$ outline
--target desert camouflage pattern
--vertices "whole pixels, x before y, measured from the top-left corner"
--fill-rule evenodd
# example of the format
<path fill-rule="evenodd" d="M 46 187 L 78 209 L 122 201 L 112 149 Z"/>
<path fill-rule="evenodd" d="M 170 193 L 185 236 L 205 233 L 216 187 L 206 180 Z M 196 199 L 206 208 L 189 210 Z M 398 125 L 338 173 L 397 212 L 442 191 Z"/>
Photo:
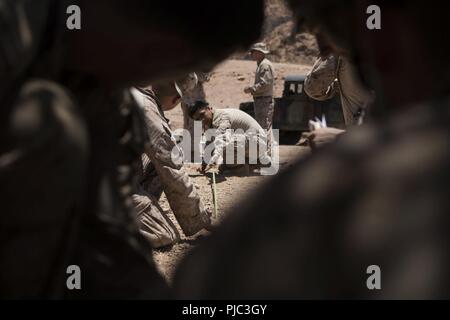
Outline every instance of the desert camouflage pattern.
<path fill-rule="evenodd" d="M 52 82 L 37 79 L 31 82 L 26 82 L 12 107 L 11 115 L 15 120 L 8 124 L 9 134 L 4 137 L 8 149 L 0 154 L 0 173 L 3 197 L 9 201 L 2 204 L 1 221 L 5 263 L 0 266 L 1 272 L 9 276 L 1 279 L 4 294 L 15 297 L 61 297 L 69 293 L 65 291 L 64 275 L 68 265 L 74 264 L 80 266 L 84 273 L 82 291 L 70 292 L 70 296 L 94 297 L 107 296 L 116 298 L 130 296 L 152 297 L 153 293 L 143 291 L 141 281 L 147 282 L 151 288 L 156 283 L 158 291 L 164 287 L 162 280 L 156 273 L 150 254 L 151 248 L 140 234 L 132 211 L 131 190 L 139 163 L 135 161 L 138 150 L 143 150 L 145 136 L 139 124 L 141 116 L 137 107 L 125 92 L 96 89 L 73 88 L 70 95 L 67 90 Z M 27 233 L 19 231 L 24 229 L 35 230 Z M 73 101 L 73 94 L 81 100 Z M 32 173 L 26 168 L 34 168 Z M 30 264 L 36 267 L 29 270 Z M 110 165 L 104 166 L 106 160 Z M 88 144 L 88 136 L 92 137 Z"/>
<path fill-rule="evenodd" d="M 141 158 L 148 140 L 142 113 L 123 83 L 102 83 L 87 71 L 63 69 L 70 40 L 66 29 L 67 7 L 79 2 L 62 0 L 0 0 L 0 187 L 1 191 L 0 244 L 0 296 L 11 299 L 24 298 L 168 298 L 168 287 L 154 266 L 151 246 L 139 230 L 132 197 L 142 163 Z M 193 50 L 199 53 L 197 62 L 186 63 L 177 70 L 171 69 L 146 75 L 151 80 L 182 74 L 190 68 L 211 67 L 238 47 L 243 48 L 251 44 L 258 35 L 263 16 L 262 2 L 257 0 L 250 5 L 239 3 L 239 9 L 255 11 L 250 28 L 238 35 L 239 41 L 226 26 L 233 27 L 228 21 L 250 17 L 242 11 L 236 11 L 228 4 L 230 16 L 222 15 L 217 20 L 221 30 L 227 29 L 216 42 L 203 45 L 200 41 L 191 39 L 187 41 Z M 79 266 L 82 271 L 82 290 L 68 291 L 66 285 L 66 267 L 73 264 Z M 198 227 L 187 220 L 183 225 L 187 233 L 195 232 Z M 133 20 L 136 11 L 131 10 L 120 18 Z M 209 9 L 189 19 L 201 20 L 200 16 L 208 14 Z M 196 28 L 197 24 L 184 20 L 181 24 L 189 24 Z M 175 188 L 169 192 L 175 194 L 179 191 Z M 173 23 L 173 17 L 166 18 Z"/>
<path fill-rule="evenodd" d="M 322 101 L 330 99 L 335 95 L 337 86 L 338 66 L 338 62 L 339 58 L 334 55 L 330 55 L 326 57 L 319 56 L 316 60 L 311 70 L 307 75 L 304 84 L 304 89 L 308 96 L 316 100 Z"/>
<path fill-rule="evenodd" d="M 267 137 L 266 133 L 257 122 L 256 120 L 241 110 L 229 108 L 230 109 L 215 109 L 213 115 L 212 128 L 216 130 L 216 135 L 214 141 L 214 149 L 209 163 L 219 165 L 223 164 L 227 157 L 225 152 L 228 150 L 233 150 L 233 152 L 237 152 L 238 148 L 245 148 L 243 153 L 248 159 L 249 153 L 248 146 L 248 142 L 251 141 L 258 144 L 259 148 L 266 151 L 259 153 L 255 159 L 253 159 L 255 163 L 259 160 L 265 163 L 270 163 L 270 159 L 268 155 L 267 144 Z M 231 159 L 238 160 L 234 155 Z"/>
<path fill-rule="evenodd" d="M 163 191 L 163 187 L 154 167 L 151 163 L 147 155 L 143 154 L 142 159 L 143 166 L 142 176 L 146 178 L 142 180 L 137 185 L 134 193 L 132 197 L 139 222 L 140 231 L 151 244 L 153 248 L 158 248 L 174 244 L 180 240 L 180 235 L 176 227 L 159 204 L 159 200 Z"/>
<path fill-rule="evenodd" d="M 272 146 L 272 127 L 274 107 L 273 92 L 274 94 L 274 80 L 275 76 L 274 72 L 274 68 L 271 62 L 266 57 L 258 64 L 255 76 L 255 82 L 251 89 L 251 93 L 254 98 L 254 104 L 255 118 L 264 130 L 266 130 L 268 139 L 267 141 L 269 150 L 269 154 Z"/>
<path fill-rule="evenodd" d="M 274 72 L 274 68 L 271 62 L 265 57 L 258 65 L 255 73 L 255 77 L 254 84 L 251 88 L 251 92 L 254 97 L 273 97 L 274 91 L 274 80 L 275 76 Z"/>
<path fill-rule="evenodd" d="M 363 85 L 358 74 L 354 64 L 349 59 L 341 56 L 339 60 L 338 81 L 339 89 L 345 124 L 349 126 L 360 124 L 363 120 L 361 118 L 372 103 L 374 99 L 374 93 Z"/>
<path fill-rule="evenodd" d="M 254 100 L 254 106 L 255 118 L 257 121 L 266 132 L 267 138 L 267 143 L 269 154 L 271 154 L 273 142 L 273 130 L 272 132 L 273 125 L 274 103 L 274 99 L 271 97 L 255 97 Z"/>
<path fill-rule="evenodd" d="M 145 136 L 141 124 L 141 115 L 137 106 L 126 91 L 106 89 L 90 79 L 75 74 L 66 78 L 64 85 L 56 81 L 61 71 L 60 59 L 55 58 L 62 47 L 60 36 L 63 31 L 53 26 L 66 26 L 54 17 L 64 17 L 67 1 L 53 1 L 1 0 L 0 5 L 0 72 L 0 97 L 1 111 L 0 128 L 2 140 L 0 152 L 1 230 L 0 296 L 11 298 L 45 298 L 146 297 L 167 296 L 168 288 L 156 271 L 151 255 L 151 247 L 140 234 L 133 211 L 130 192 L 139 162 L 134 160 L 143 150 Z M 73 264 L 83 269 L 82 290 L 68 291 L 66 285 L 66 267 Z"/>
<path fill-rule="evenodd" d="M 141 230 L 151 241 L 154 248 L 176 242 L 179 238 L 173 224 L 169 224 L 167 219 L 161 218 L 167 214 L 154 205 L 164 191 L 175 216 L 186 236 L 191 236 L 209 225 L 209 216 L 204 207 L 192 181 L 183 167 L 183 152 L 178 146 L 156 96 L 151 89 L 139 90 L 140 97 L 138 98 L 143 111 L 149 140 L 143 160 L 143 170 L 140 180 L 137 193 L 134 197 L 135 205 L 139 208 L 138 213 L 141 223 Z M 145 197 L 148 193 L 152 197 Z"/>
<path fill-rule="evenodd" d="M 372 92 L 365 88 L 361 82 L 354 66 L 347 58 L 331 55 L 325 58 L 321 57 L 317 59 L 312 69 L 305 79 L 305 92 L 313 99 L 322 101 L 332 98 L 336 93 L 340 94 L 342 109 L 346 126 L 356 125 L 362 122 L 361 118 L 366 110 L 373 101 L 374 97 Z"/>

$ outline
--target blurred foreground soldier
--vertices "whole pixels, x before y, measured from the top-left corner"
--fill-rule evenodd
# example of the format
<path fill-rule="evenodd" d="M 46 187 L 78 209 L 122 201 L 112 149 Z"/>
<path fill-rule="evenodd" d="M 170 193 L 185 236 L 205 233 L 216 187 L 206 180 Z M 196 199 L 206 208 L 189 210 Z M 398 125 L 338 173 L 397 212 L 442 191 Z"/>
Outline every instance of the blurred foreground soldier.
<path fill-rule="evenodd" d="M 337 56 L 331 53 L 331 49 L 327 49 L 320 34 L 317 38 L 321 52 L 312 69 L 305 79 L 305 91 L 310 98 L 321 101 L 331 99 L 335 94 L 339 94 L 344 118 L 345 126 L 350 127 L 362 123 L 364 115 L 373 100 L 373 95 L 361 82 L 354 65 L 350 61 L 348 56 Z M 335 128 L 325 127 L 325 128 L 312 128 L 311 132 L 306 134 L 311 146 L 316 147 L 332 142 L 336 136 L 346 131 Z M 311 124 L 314 127 L 315 123 Z"/>
<path fill-rule="evenodd" d="M 398 2 L 381 1 L 382 30 L 368 30 L 365 23 L 366 11 L 371 1 L 304 0 L 291 2 L 296 12 L 304 14 L 311 27 L 323 28 L 338 54 L 343 49 L 351 49 L 363 74 L 369 75 L 369 83 L 383 103 L 373 107 L 374 113 L 370 123 L 359 126 L 339 137 L 335 143 L 324 148 L 279 175 L 244 204 L 235 208 L 235 212 L 211 237 L 210 241 L 194 250 L 182 263 L 175 281 L 179 296 L 183 298 L 424 298 L 450 298 L 449 203 L 450 185 L 450 62 L 442 44 L 448 40 L 447 21 L 450 3 L 446 1 L 427 2 L 416 0 Z"/>
<path fill-rule="evenodd" d="M 209 68 L 236 49 L 247 47 L 259 36 L 262 18 L 262 1 L 229 1 L 223 4 L 204 1 L 172 3 L 167 1 L 123 0 L 69 1 L 0 0 L 0 195 L 0 298 L 61 298 L 69 296 L 83 298 L 167 298 L 167 287 L 153 265 L 151 247 L 139 232 L 131 198 L 132 187 L 146 140 L 146 132 L 142 130 L 142 114 L 129 93 L 128 86 L 149 83 L 158 78 L 171 77 L 196 68 Z M 66 25 L 68 6 L 75 4 L 82 8 L 81 30 L 69 30 Z M 78 266 L 81 272 L 81 290 L 67 290 L 68 268 L 71 264 Z M 215 20 L 210 32 L 204 32 L 203 22 L 206 18 Z M 243 32 L 239 25 L 252 22 Z"/>
<path fill-rule="evenodd" d="M 164 115 L 164 111 L 172 109 L 180 103 L 184 92 L 192 90 L 197 83 L 196 78 L 191 76 L 178 82 L 170 81 L 155 86 L 151 89 L 133 89 L 133 95 L 140 104 L 144 112 L 147 131 L 150 141 L 143 157 L 143 168 L 137 188 L 137 192 L 133 195 L 133 199 L 139 219 L 141 233 L 151 242 L 153 249 L 173 244 L 178 241 L 180 237 L 176 228 L 158 204 L 163 190 L 175 216 L 186 236 L 190 236 L 202 230 L 210 225 L 209 213 L 204 207 L 192 181 L 183 167 L 183 157 L 182 150 L 178 147 L 168 122 Z"/>
<path fill-rule="evenodd" d="M 316 61 L 311 71 L 307 76 L 305 80 L 305 91 L 310 98 L 321 101 L 328 100 L 338 93 L 340 97 L 345 124 L 348 127 L 363 123 L 363 114 L 373 100 L 371 92 L 362 85 L 354 66 L 346 56 L 336 56 L 332 54 L 325 57 L 319 57 Z"/>
<path fill-rule="evenodd" d="M 255 118 L 264 130 L 266 130 L 268 139 L 268 149 L 270 154 L 272 143 L 272 124 L 274 108 L 274 102 L 273 98 L 274 88 L 274 77 L 275 79 L 273 64 L 265 57 L 269 52 L 265 43 L 255 43 L 250 49 L 250 55 L 252 59 L 257 62 L 257 67 L 255 75 L 255 82 L 253 86 L 244 88 L 244 92 L 252 95 L 254 99 L 254 106 Z"/>
<path fill-rule="evenodd" d="M 213 137 L 206 136 L 207 141 L 213 138 L 212 144 L 212 155 L 207 160 L 204 154 L 203 171 L 210 171 L 213 167 L 222 171 L 227 167 L 234 167 L 241 164 L 253 164 L 257 167 L 262 165 L 267 167 L 271 165 L 271 160 L 268 154 L 267 143 L 267 134 L 254 118 L 242 111 L 238 109 L 229 108 L 225 109 L 213 109 L 206 101 L 198 101 L 189 107 L 189 116 L 196 121 L 202 121 L 204 130 L 213 129 Z M 227 153 L 230 149 L 232 153 L 231 156 Z M 228 158 L 232 160 L 232 163 L 227 162 Z"/>
<path fill-rule="evenodd" d="M 194 158 L 195 154 L 199 154 L 199 146 L 194 138 L 194 120 L 189 117 L 189 113 L 188 109 L 189 105 L 194 104 L 197 100 L 206 101 L 206 96 L 204 88 L 204 84 L 210 80 L 210 74 L 203 72 L 196 72 L 197 77 L 198 81 L 196 86 L 191 90 L 185 93 L 182 100 L 181 105 L 183 113 L 183 128 L 189 131 L 192 139 L 191 144 L 190 154 L 184 156 L 190 156 L 189 161 L 194 162 Z"/>

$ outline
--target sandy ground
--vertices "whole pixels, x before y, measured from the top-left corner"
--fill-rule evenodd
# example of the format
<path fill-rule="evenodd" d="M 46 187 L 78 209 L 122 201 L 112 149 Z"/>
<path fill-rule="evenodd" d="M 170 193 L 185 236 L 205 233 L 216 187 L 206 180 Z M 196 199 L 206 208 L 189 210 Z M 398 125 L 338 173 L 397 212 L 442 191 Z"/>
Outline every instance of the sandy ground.
<path fill-rule="evenodd" d="M 254 62 L 248 61 L 229 60 L 218 66 L 214 71 L 210 80 L 205 87 L 207 98 L 212 106 L 219 108 L 231 107 L 236 109 L 242 101 L 250 101 L 251 97 L 243 93 L 243 88 L 252 83 L 256 66 Z M 262 176 L 258 174 L 247 175 L 244 170 L 226 173 L 222 176 L 217 178 L 218 210 L 218 218 L 213 220 L 215 224 L 219 224 L 222 219 L 230 213 L 229 208 L 238 202 L 243 200 L 252 192 L 265 183 L 270 183 L 271 176 Z M 162 275 L 170 282 L 179 261 L 188 251 L 202 241 L 207 241 L 208 231 L 203 231 L 193 237 L 184 237 L 179 229 L 182 238 L 181 242 L 169 248 L 155 251 L 154 256 L 157 266 Z M 211 184 L 211 177 L 197 173 L 193 165 L 187 165 L 188 172 L 196 185 L 204 205 L 212 210 L 213 206 Z M 293 161 L 309 153 L 309 149 L 295 146 L 279 146 L 279 159 L 280 171 L 291 165 Z M 287 64 L 275 64 L 277 76 L 276 81 L 276 96 L 281 96 L 283 81 L 283 76 L 294 73 L 307 73 L 311 66 Z M 182 127 L 182 114 L 180 107 L 165 114 L 170 120 L 173 129 Z M 167 201 L 164 195 L 160 202 L 162 207 L 172 220 L 175 220 Z"/>

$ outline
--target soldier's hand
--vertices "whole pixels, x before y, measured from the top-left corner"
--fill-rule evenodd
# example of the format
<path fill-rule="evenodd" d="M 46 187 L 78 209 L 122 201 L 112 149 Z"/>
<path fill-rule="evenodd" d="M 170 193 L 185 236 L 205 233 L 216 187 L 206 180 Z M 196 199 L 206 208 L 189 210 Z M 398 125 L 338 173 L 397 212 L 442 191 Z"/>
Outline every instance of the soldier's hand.
<path fill-rule="evenodd" d="M 208 164 L 205 169 L 204 172 L 211 172 L 215 171 L 213 172 L 218 173 L 218 165 L 214 164 Z"/>
<path fill-rule="evenodd" d="M 313 149 L 319 148 L 334 141 L 336 137 L 345 132 L 345 130 L 343 130 L 335 128 L 328 127 L 326 128 L 320 128 L 312 131 L 306 134 L 305 135 L 305 136 L 308 141 L 309 146 Z"/>
<path fill-rule="evenodd" d="M 197 167 L 196 171 L 203 174 L 205 173 L 205 169 L 207 165 L 207 164 L 203 162 L 200 167 Z"/>
<path fill-rule="evenodd" d="M 251 87 L 245 87 L 244 89 L 244 93 L 250 94 L 251 92 Z"/>

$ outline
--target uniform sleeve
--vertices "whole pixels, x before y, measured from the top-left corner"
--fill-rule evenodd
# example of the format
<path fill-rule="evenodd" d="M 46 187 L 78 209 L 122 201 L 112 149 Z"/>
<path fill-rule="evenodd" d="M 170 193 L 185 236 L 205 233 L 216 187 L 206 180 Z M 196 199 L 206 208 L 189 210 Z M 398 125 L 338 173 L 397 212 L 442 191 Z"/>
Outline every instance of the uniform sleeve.
<path fill-rule="evenodd" d="M 259 70 L 258 72 L 257 79 L 256 83 L 251 88 L 251 93 L 255 95 L 260 94 L 266 91 L 270 90 L 270 89 L 273 84 L 273 72 L 270 66 L 268 65 L 262 65 Z"/>
<path fill-rule="evenodd" d="M 305 80 L 305 85 L 304 89 L 308 96 L 316 100 L 322 101 L 330 99 L 334 96 L 337 87 L 336 78 L 337 58 L 332 56 L 325 59 L 319 58 L 316 61 L 311 72 L 307 76 Z"/>
<path fill-rule="evenodd" d="M 209 221 L 209 217 L 204 208 L 192 182 L 183 167 L 183 155 L 181 149 L 177 146 L 171 130 L 165 120 L 159 113 L 158 109 L 150 102 L 145 105 L 144 111 L 150 139 L 150 144 L 146 149 L 146 153 L 154 165 L 163 186 L 163 188 L 169 203 L 185 235 L 190 236 L 201 230 Z"/>

